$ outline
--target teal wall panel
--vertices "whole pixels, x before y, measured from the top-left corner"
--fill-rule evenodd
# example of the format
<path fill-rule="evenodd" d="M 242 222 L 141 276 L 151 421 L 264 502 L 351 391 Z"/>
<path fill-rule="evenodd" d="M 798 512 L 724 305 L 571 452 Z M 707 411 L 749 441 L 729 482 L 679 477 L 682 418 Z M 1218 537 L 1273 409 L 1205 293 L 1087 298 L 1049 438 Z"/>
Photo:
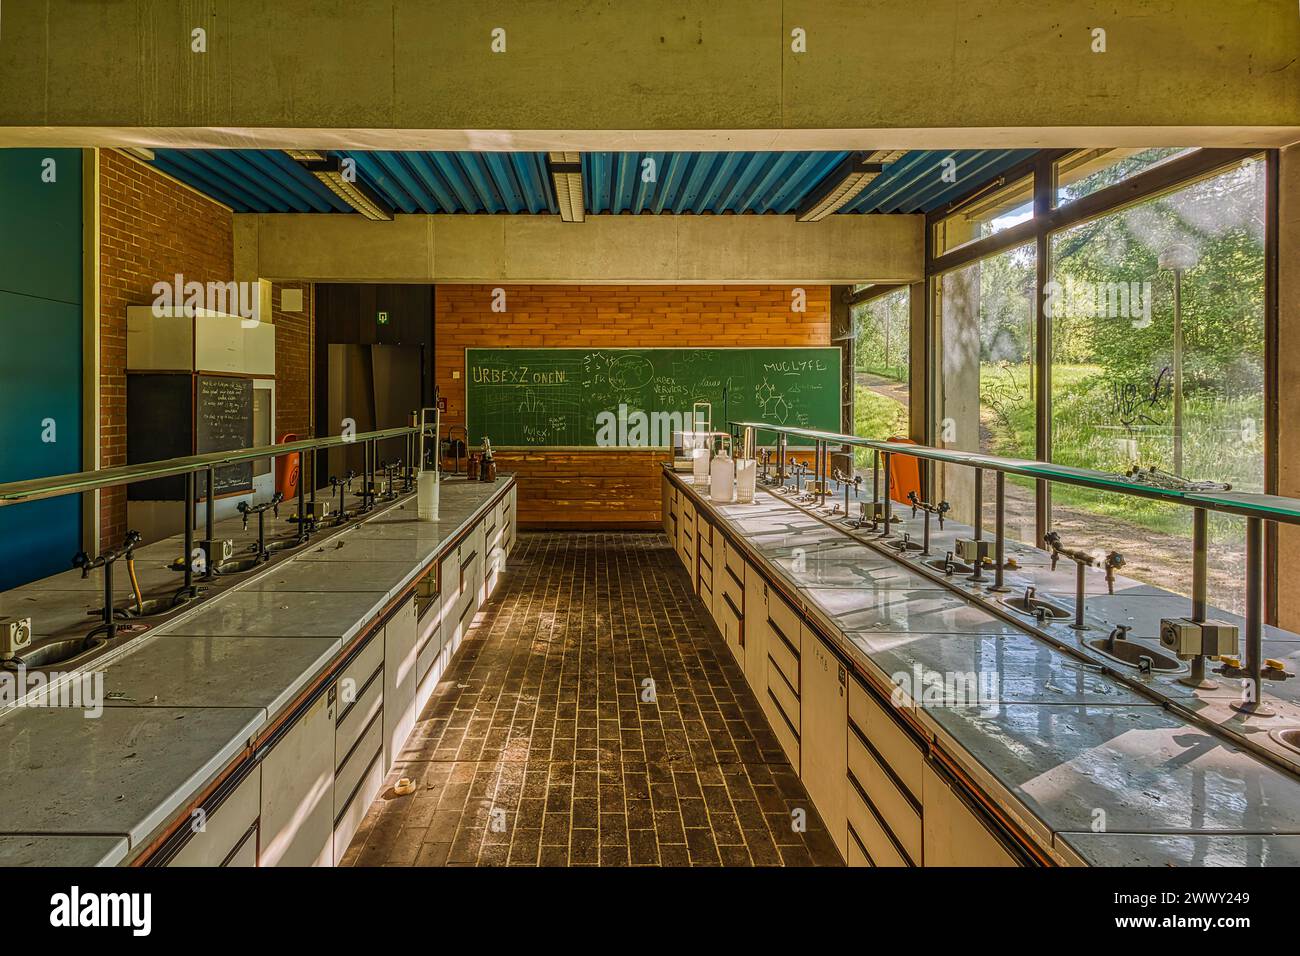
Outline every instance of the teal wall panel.
<path fill-rule="evenodd" d="M 78 471 L 82 466 L 82 192 L 81 155 L 79 150 L 0 150 L 0 450 L 0 482 Z M 0 509 L 0 589 L 7 589 L 70 567 L 71 556 L 80 546 L 80 498 L 70 496 Z M 42 181 L 45 158 L 54 159 L 54 182 Z"/>

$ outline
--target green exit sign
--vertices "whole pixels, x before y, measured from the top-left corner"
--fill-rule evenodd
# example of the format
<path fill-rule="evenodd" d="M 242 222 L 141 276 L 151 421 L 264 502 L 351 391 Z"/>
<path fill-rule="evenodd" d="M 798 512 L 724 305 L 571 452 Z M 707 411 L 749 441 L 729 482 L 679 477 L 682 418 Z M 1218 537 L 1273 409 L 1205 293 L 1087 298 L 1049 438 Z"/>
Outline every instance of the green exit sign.
<path fill-rule="evenodd" d="M 389 313 L 385 311 L 379 311 L 377 314 L 377 325 L 387 325 L 389 322 Z"/>

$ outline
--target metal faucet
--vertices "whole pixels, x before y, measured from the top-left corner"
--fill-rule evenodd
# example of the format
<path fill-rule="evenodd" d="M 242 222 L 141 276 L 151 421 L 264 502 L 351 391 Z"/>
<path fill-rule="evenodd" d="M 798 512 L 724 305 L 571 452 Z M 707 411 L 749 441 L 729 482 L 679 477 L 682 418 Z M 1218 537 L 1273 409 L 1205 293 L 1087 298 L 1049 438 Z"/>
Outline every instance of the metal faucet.
<path fill-rule="evenodd" d="M 1080 549 L 1074 549 L 1064 546 L 1057 531 L 1048 531 L 1044 537 L 1044 542 L 1050 550 L 1052 571 L 1056 569 L 1059 558 L 1063 556 L 1076 562 L 1076 596 L 1075 619 L 1071 626 L 1078 630 L 1086 629 L 1083 619 L 1085 600 L 1085 568 L 1097 566 L 1098 562 L 1095 556 Z M 1101 562 L 1106 572 L 1106 579 L 1109 593 L 1114 594 L 1115 570 L 1125 564 L 1123 556 L 1115 551 L 1110 551 Z"/>
<path fill-rule="evenodd" d="M 265 532 L 264 515 L 267 510 L 272 510 L 274 515 L 278 518 L 278 505 L 283 499 L 282 493 L 276 492 L 268 502 L 253 507 L 246 502 L 240 502 L 237 506 L 237 510 L 241 513 L 243 521 L 243 528 L 246 532 L 248 525 L 249 514 L 256 514 L 258 518 L 258 540 L 255 548 L 257 561 L 266 561 L 270 559 L 270 554 L 265 545 Z"/>
<path fill-rule="evenodd" d="M 116 635 L 116 610 L 113 605 L 114 596 L 113 579 L 113 564 L 120 558 L 132 559 L 134 548 L 142 539 L 142 535 L 137 531 L 132 530 L 127 532 L 121 550 L 108 549 L 92 559 L 85 551 L 78 551 L 72 558 L 72 566 L 81 570 L 81 578 L 87 578 L 91 570 L 102 567 L 104 571 L 104 597 L 101 612 L 103 622 L 87 635 L 87 640 L 102 632 L 111 641 Z M 189 560 L 188 554 L 184 560 Z"/>
<path fill-rule="evenodd" d="M 453 475 L 460 474 L 462 455 L 465 454 L 466 465 L 468 465 L 468 432 L 466 426 L 458 424 L 450 424 L 447 429 L 447 435 L 446 440 L 449 453 L 453 455 L 454 464 Z M 458 444 L 453 438 L 453 434 L 458 430 L 463 434 L 463 441 Z M 419 466 L 423 468 L 426 463 L 422 461 Z M 441 449 L 439 449 L 439 457 L 441 457 Z"/>
<path fill-rule="evenodd" d="M 1107 640 L 1107 649 L 1109 653 L 1114 654 L 1116 641 L 1122 641 L 1127 639 L 1128 633 L 1131 629 L 1131 625 L 1117 625 L 1109 634 Z"/>
<path fill-rule="evenodd" d="M 931 515 L 937 515 L 940 530 L 943 529 L 945 514 L 952 508 L 948 502 L 942 501 L 936 505 L 920 500 L 915 491 L 909 491 L 906 496 L 911 505 L 912 517 L 916 516 L 918 509 L 924 513 L 922 556 L 928 556 L 930 552 L 930 523 Z"/>

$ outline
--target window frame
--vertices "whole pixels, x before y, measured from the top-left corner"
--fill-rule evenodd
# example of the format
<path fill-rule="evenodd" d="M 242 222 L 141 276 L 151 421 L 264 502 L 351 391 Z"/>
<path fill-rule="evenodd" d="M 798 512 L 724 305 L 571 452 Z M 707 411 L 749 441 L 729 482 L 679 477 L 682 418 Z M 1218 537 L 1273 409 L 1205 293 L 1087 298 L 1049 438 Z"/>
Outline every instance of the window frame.
<path fill-rule="evenodd" d="M 937 317 L 935 285 L 945 273 L 1030 242 L 1036 246 L 1036 283 L 1034 308 L 1036 401 L 1035 457 L 1051 461 L 1052 382 L 1051 378 L 1052 324 L 1045 312 L 1043 291 L 1049 279 L 1051 236 L 1076 225 L 1119 211 L 1218 174 L 1249 158 L 1262 157 L 1265 171 L 1264 309 L 1265 449 L 1264 471 L 1265 493 L 1277 495 L 1278 477 L 1278 188 L 1279 156 L 1278 149 L 1244 148 L 1202 148 L 1154 166 L 1127 179 L 1060 206 L 1055 203 L 1056 163 L 1080 149 L 1045 149 L 954 200 L 926 214 L 924 250 L 924 382 L 914 382 L 912 400 L 924 403 L 925 443 L 934 444 L 937 391 L 941 386 L 936 364 Z M 1031 219 L 936 255 L 934 239 L 938 224 L 985 198 L 992 191 L 1032 175 L 1034 212 Z M 1265 574 L 1264 620 L 1269 624 L 1277 623 L 1277 528 L 1267 523 L 1264 548 Z M 1036 531 L 1039 541 L 1051 528 L 1051 485 L 1039 480 L 1035 490 Z M 866 288 L 852 298 L 860 301 L 892 290 L 893 286 Z"/>

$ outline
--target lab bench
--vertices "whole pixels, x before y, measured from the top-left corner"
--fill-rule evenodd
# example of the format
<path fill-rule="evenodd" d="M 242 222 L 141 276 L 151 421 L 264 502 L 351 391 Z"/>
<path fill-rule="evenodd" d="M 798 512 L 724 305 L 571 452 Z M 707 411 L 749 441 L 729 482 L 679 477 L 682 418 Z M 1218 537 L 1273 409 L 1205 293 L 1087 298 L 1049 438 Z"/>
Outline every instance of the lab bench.
<path fill-rule="evenodd" d="M 824 517 L 760 487 L 752 504 L 716 503 L 687 476 L 664 467 L 665 530 L 766 716 L 772 730 L 848 864 L 886 866 L 1160 865 L 1204 860 L 1275 865 L 1294 862 L 1300 841 L 1300 777 L 1265 754 L 1250 751 L 1217 726 L 1214 712 L 1200 722 L 1161 695 L 1213 709 L 1216 697 L 1198 698 L 1167 677 L 1139 687 L 1007 620 Z M 1129 581 L 1110 612 L 1157 616 L 1187 601 Z M 942 680 L 948 675 L 975 676 L 978 700 L 965 700 Z M 1022 566 L 1039 571 L 1034 549 L 1021 547 Z M 1296 637 L 1270 629 L 1268 639 L 1282 645 Z"/>

